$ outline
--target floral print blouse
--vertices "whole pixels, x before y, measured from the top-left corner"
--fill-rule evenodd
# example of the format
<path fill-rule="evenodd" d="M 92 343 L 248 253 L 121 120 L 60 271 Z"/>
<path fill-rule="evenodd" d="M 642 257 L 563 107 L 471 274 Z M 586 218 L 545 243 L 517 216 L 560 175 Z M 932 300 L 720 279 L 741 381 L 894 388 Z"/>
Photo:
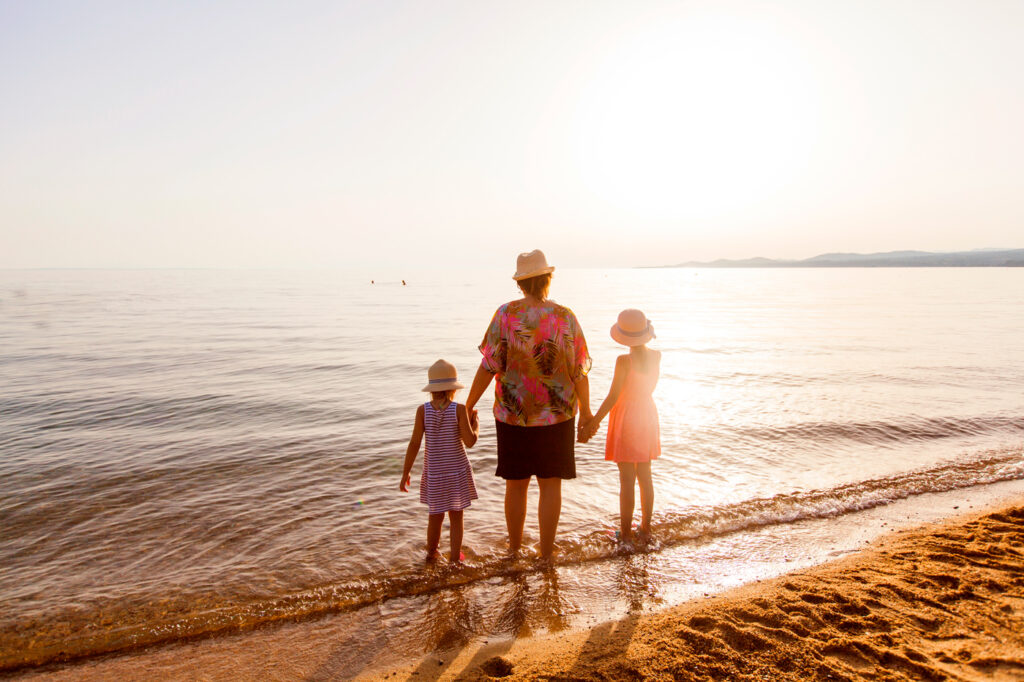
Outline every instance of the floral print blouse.
<path fill-rule="evenodd" d="M 541 306 L 530 306 L 521 301 L 514 301 L 500 306 L 495 313 L 479 348 L 483 356 L 481 365 L 496 376 L 494 415 L 496 419 L 508 424 L 523 426 L 539 426 L 559 423 L 573 418 L 578 408 L 574 383 L 590 371 L 591 362 L 585 339 L 577 319 L 571 309 L 546 300 Z"/>

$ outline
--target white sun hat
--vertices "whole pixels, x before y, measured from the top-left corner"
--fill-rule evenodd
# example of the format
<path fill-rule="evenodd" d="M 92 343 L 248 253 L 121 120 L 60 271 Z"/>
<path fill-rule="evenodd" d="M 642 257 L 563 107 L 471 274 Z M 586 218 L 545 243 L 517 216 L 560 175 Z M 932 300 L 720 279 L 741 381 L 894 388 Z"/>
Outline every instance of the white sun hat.
<path fill-rule="evenodd" d="M 425 392 L 445 391 L 465 388 L 462 384 L 458 382 L 457 375 L 457 370 L 454 365 L 442 359 L 438 359 L 428 370 L 428 384 L 421 390 Z"/>
<path fill-rule="evenodd" d="M 617 322 L 611 327 L 610 334 L 615 341 L 626 346 L 638 346 L 646 343 L 655 337 L 653 326 L 642 311 L 635 309 L 626 309 L 619 314 Z"/>
<path fill-rule="evenodd" d="M 551 273 L 556 269 L 552 266 L 549 266 L 544 253 L 541 250 L 537 249 L 530 252 L 519 254 L 517 258 L 517 269 L 513 277 L 516 281 Z"/>

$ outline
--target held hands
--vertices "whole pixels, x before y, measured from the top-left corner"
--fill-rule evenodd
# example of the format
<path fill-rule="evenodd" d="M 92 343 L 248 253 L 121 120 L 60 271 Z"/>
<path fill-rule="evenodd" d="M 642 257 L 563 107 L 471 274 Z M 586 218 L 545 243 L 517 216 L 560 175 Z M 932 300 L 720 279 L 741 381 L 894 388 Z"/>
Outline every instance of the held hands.
<path fill-rule="evenodd" d="M 471 409 L 469 415 L 469 419 L 470 427 L 474 434 L 479 434 L 479 417 L 477 409 Z"/>
<path fill-rule="evenodd" d="M 586 443 L 588 439 L 585 434 L 586 432 L 586 428 L 592 418 L 592 415 L 585 415 L 581 413 L 577 427 L 577 442 L 582 443 Z"/>
<path fill-rule="evenodd" d="M 600 425 L 600 420 L 595 419 L 592 417 L 581 417 L 577 432 L 577 441 L 581 443 L 586 443 L 591 439 L 598 429 Z"/>

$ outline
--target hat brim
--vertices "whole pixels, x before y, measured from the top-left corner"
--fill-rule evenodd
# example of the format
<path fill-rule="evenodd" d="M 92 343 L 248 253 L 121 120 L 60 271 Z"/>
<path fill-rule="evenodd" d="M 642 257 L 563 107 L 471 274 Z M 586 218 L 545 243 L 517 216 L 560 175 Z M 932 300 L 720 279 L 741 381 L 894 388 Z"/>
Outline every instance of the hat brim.
<path fill-rule="evenodd" d="M 422 389 L 423 392 L 434 392 L 461 389 L 465 387 L 455 379 L 451 380 L 446 382 L 433 384 L 429 384 Z"/>
<path fill-rule="evenodd" d="M 640 335 L 630 335 L 621 330 L 616 322 L 610 329 L 610 336 L 618 343 L 629 347 L 642 345 L 655 338 L 653 326 L 649 321 L 647 327 Z"/>
<path fill-rule="evenodd" d="M 512 276 L 514 280 L 518 281 L 542 275 L 551 273 L 555 270 L 555 266 L 550 266 L 523 274 L 517 273 Z"/>

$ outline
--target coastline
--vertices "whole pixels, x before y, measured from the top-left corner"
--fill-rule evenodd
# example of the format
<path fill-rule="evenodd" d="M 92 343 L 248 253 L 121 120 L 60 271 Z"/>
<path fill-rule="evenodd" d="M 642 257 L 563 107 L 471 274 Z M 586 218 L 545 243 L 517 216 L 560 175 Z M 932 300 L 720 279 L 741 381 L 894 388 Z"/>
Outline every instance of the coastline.
<path fill-rule="evenodd" d="M 454 649 L 439 645 L 432 654 L 419 655 L 405 643 L 390 640 L 378 615 L 361 611 L 214 638 L 12 673 L 14 678 L 40 680 L 247 679 L 367 680 L 686 679 L 789 680 L 1014 679 L 1024 678 L 1024 497 L 1018 493 L 992 506 L 891 532 L 842 559 L 807 567 L 655 611 L 640 609 L 590 627 L 553 629 L 535 636 L 457 640 Z M 407 613 L 413 602 L 400 599 L 385 605 L 395 613 Z M 458 616 L 441 600 L 444 621 Z"/>
<path fill-rule="evenodd" d="M 411 665 L 379 671 L 359 678 L 370 680 L 407 679 L 517 680 L 546 679 L 600 680 L 613 679 L 860 680 L 1024 679 L 1024 499 L 1012 504 L 891 534 L 852 556 L 649 614 L 634 614 L 587 629 L 488 645 L 446 661 L 443 653 L 428 656 Z"/>

